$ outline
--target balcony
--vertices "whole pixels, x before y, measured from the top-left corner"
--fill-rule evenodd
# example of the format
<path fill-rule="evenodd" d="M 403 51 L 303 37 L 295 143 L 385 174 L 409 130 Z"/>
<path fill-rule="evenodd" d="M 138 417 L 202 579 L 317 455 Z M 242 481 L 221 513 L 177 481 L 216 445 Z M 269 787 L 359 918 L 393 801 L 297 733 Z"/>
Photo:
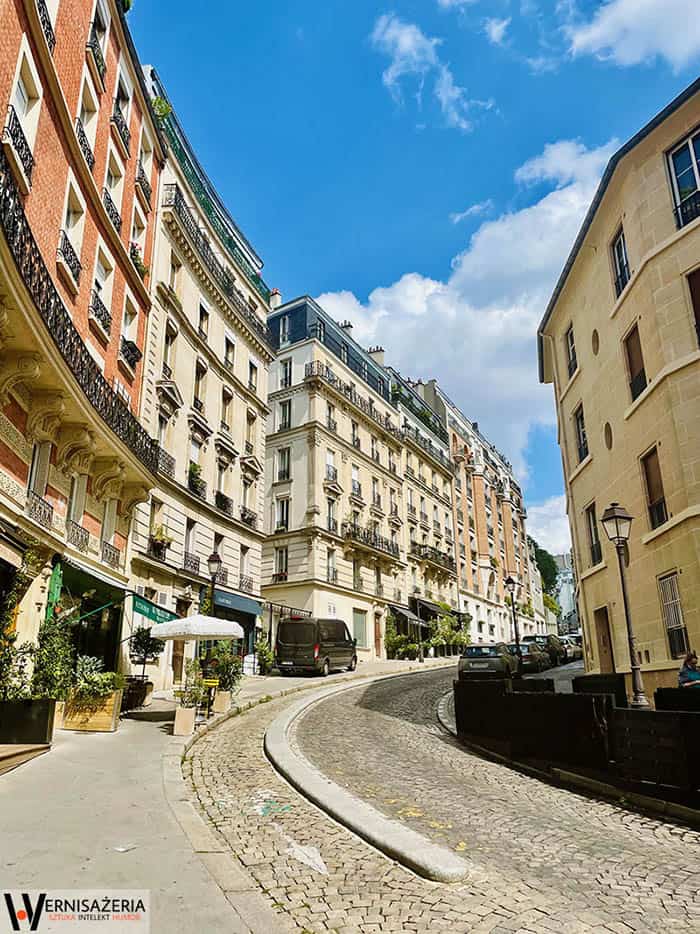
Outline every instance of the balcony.
<path fill-rule="evenodd" d="M 123 153 L 125 157 L 129 157 L 131 134 L 127 124 L 126 119 L 121 109 L 119 99 L 115 99 L 112 113 L 111 122 L 116 129 Z"/>
<path fill-rule="evenodd" d="M 272 583 L 275 584 L 287 582 L 288 578 L 288 571 L 280 571 L 282 572 L 277 572 L 273 574 L 272 579 Z"/>
<path fill-rule="evenodd" d="M 196 496 L 201 499 L 206 500 L 206 496 L 207 488 L 206 483 L 201 476 L 201 469 L 197 463 L 190 462 L 188 472 L 187 485 L 189 490 Z"/>
<path fill-rule="evenodd" d="M 215 504 L 218 509 L 228 516 L 232 518 L 234 514 L 234 504 L 232 499 L 219 490 L 215 494 Z"/>
<path fill-rule="evenodd" d="M 591 556 L 591 566 L 596 566 L 602 562 L 602 549 L 600 541 L 595 541 L 590 544 Z"/>
<path fill-rule="evenodd" d="M 356 389 L 350 384 L 346 384 L 335 375 L 330 367 L 320 361 L 315 361 L 305 364 L 305 379 L 321 379 L 341 394 L 383 429 L 396 437 L 400 437 L 400 432 L 388 416 L 384 416 L 376 407 L 371 399 L 366 399 L 357 393 Z M 357 445 L 353 437 L 353 444 L 359 448 L 359 439 Z"/>
<path fill-rule="evenodd" d="M 274 529 L 275 533 L 286 533 L 289 529 L 288 520 L 279 520 L 276 524 Z"/>
<path fill-rule="evenodd" d="M 700 191 L 696 191 L 678 205 L 674 210 L 677 228 L 680 229 L 700 217 Z"/>
<path fill-rule="evenodd" d="M 257 527 L 257 514 L 246 506 L 241 506 L 240 509 L 241 521 L 245 524 L 254 529 Z"/>
<path fill-rule="evenodd" d="M 53 54 L 55 48 L 56 38 L 48 9 L 44 0 L 36 0 L 37 12 L 45 39 L 50 53 Z"/>
<path fill-rule="evenodd" d="M 192 406 L 194 410 L 203 415 L 205 410 L 204 403 L 201 399 L 195 396 L 193 399 Z"/>
<path fill-rule="evenodd" d="M 51 531 L 53 519 L 53 506 L 33 491 L 29 490 L 27 493 L 26 508 L 27 516 L 45 528 Z"/>
<path fill-rule="evenodd" d="M 661 498 L 648 506 L 651 528 L 655 529 L 664 524 L 668 520 L 668 515 L 665 500 L 665 498 Z"/>
<path fill-rule="evenodd" d="M 78 523 L 69 519 L 66 522 L 66 535 L 68 543 L 83 553 L 87 552 L 89 544 L 89 532 Z"/>
<path fill-rule="evenodd" d="M 89 169 L 92 172 L 95 162 L 95 157 L 81 119 L 78 117 L 76 120 L 75 130 L 79 145 Z"/>
<path fill-rule="evenodd" d="M 158 471 L 166 476 L 173 478 L 175 474 L 176 462 L 174 457 L 161 447 L 158 450 Z"/>
<path fill-rule="evenodd" d="M 121 558 L 121 552 L 114 546 L 110 543 L 104 541 L 102 544 L 102 559 L 104 563 L 115 569 L 119 567 Z"/>
<path fill-rule="evenodd" d="M 351 496 L 361 500 L 362 498 L 362 486 L 360 482 L 356 480 L 352 480 L 351 492 Z"/>
<path fill-rule="evenodd" d="M 79 285 L 82 268 L 80 261 L 66 232 L 62 230 L 60 236 L 57 257 L 59 264 L 68 275 L 75 287 L 76 292 Z"/>
<path fill-rule="evenodd" d="M 130 258 L 141 279 L 144 281 L 149 272 L 149 269 L 144 262 L 142 257 L 141 248 L 137 242 L 131 242 L 129 249 Z"/>
<path fill-rule="evenodd" d="M 328 418 L 326 423 L 328 430 L 333 433 L 337 433 L 337 421 L 331 418 Z"/>
<path fill-rule="evenodd" d="M 93 22 L 91 29 L 89 38 L 86 47 L 86 51 L 90 68 L 101 87 L 104 91 L 104 80 L 106 73 L 106 65 L 98 35 Z"/>
<path fill-rule="evenodd" d="M 154 538 L 153 536 L 149 536 L 147 550 L 147 554 L 154 559 L 163 562 L 166 560 L 168 547 L 169 543 L 160 538 Z"/>
<path fill-rule="evenodd" d="M 103 204 L 110 220 L 118 233 L 121 233 L 122 221 L 121 217 L 113 200 L 110 191 L 105 187 L 103 190 Z"/>
<path fill-rule="evenodd" d="M 333 584 L 337 584 L 338 580 L 338 573 L 337 568 L 328 568 L 327 573 L 327 581 Z"/>
<path fill-rule="evenodd" d="M 158 444 L 147 433 L 125 403 L 110 386 L 78 333 L 53 282 L 36 243 L 25 215 L 4 154 L 0 152 L 0 224 L 19 273 L 47 329 L 85 396 L 108 427 L 132 452 L 153 475 L 158 470 Z"/>
<path fill-rule="evenodd" d="M 197 555 L 185 550 L 183 558 L 183 571 L 196 575 L 200 575 L 200 559 Z"/>
<path fill-rule="evenodd" d="M 122 337 L 120 347 L 120 355 L 133 372 L 135 369 L 142 357 L 142 352 L 134 342 L 126 338 Z"/>
<path fill-rule="evenodd" d="M 239 590 L 248 593 L 254 593 L 255 591 L 254 582 L 252 577 L 245 575 L 241 575 L 239 581 Z"/>
<path fill-rule="evenodd" d="M 222 586 L 228 586 L 228 569 L 222 567 L 218 571 L 214 579 L 215 584 L 218 584 Z"/>
<path fill-rule="evenodd" d="M 416 507 L 412 503 L 408 503 L 407 508 L 407 514 L 411 517 L 416 517 L 417 513 Z"/>
<path fill-rule="evenodd" d="M 23 194 L 27 194 L 30 190 L 34 161 L 33 155 L 20 121 L 14 107 L 9 105 L 7 115 L 7 119 L 2 136 L 3 147 L 16 167 L 19 184 Z"/>
<path fill-rule="evenodd" d="M 271 349 L 271 339 L 267 325 L 259 319 L 248 305 L 243 295 L 236 287 L 232 276 L 216 257 L 207 237 L 201 229 L 185 202 L 182 192 L 176 184 L 165 185 L 163 206 L 172 208 L 195 247 L 201 260 L 206 267 L 219 288 L 246 323 L 267 346 Z M 249 267 L 240 251 L 231 241 L 230 236 L 222 232 L 223 240 L 240 261 L 243 268 Z M 210 216 L 210 220 L 215 224 L 215 219 Z M 176 156 L 180 154 L 176 148 Z M 255 385 L 251 389 L 255 392 Z"/>
<path fill-rule="evenodd" d="M 342 528 L 344 537 L 375 550 L 380 551 L 398 558 L 399 556 L 399 546 L 388 539 L 375 532 L 371 529 L 366 529 L 353 522 L 344 522 Z"/>
<path fill-rule="evenodd" d="M 647 385 L 647 380 L 645 370 L 643 367 L 630 381 L 630 388 L 632 401 L 636 400 L 641 393 L 643 392 Z"/>
<path fill-rule="evenodd" d="M 327 463 L 326 468 L 326 481 L 333 483 L 338 483 L 338 473 L 337 468 Z"/>
<path fill-rule="evenodd" d="M 327 520 L 327 527 L 328 531 L 334 534 L 338 534 L 338 523 L 337 519 L 329 517 Z"/>
<path fill-rule="evenodd" d="M 413 542 L 411 550 L 413 554 L 440 567 L 453 573 L 456 573 L 456 564 L 454 558 L 448 553 L 441 552 L 439 549 L 426 545 L 419 545 Z"/>
<path fill-rule="evenodd" d="M 139 159 L 135 181 L 137 191 L 140 195 L 143 203 L 147 210 L 151 208 L 152 189 L 151 185 L 147 178 L 142 162 Z"/>

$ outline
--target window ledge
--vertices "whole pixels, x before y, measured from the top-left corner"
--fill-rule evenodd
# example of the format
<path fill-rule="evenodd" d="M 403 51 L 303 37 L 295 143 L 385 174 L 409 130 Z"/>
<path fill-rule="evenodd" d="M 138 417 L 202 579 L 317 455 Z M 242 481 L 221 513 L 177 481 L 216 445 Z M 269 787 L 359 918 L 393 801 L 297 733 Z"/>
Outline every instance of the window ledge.
<path fill-rule="evenodd" d="M 589 453 L 577 466 L 574 470 L 569 476 L 567 482 L 570 485 L 583 471 L 593 460 L 592 456 L 593 455 Z"/>
<path fill-rule="evenodd" d="M 2 144 L 17 183 L 20 190 L 23 195 L 28 195 L 31 190 L 31 183 L 25 171 L 21 161 L 9 136 L 9 134 L 3 133 L 2 138 Z"/>
<path fill-rule="evenodd" d="M 688 366 L 700 361 L 700 350 L 693 352 L 666 365 L 654 378 L 649 380 L 649 382 L 643 391 L 625 411 L 623 416 L 624 420 L 628 420 L 652 393 L 669 377 Z"/>
<path fill-rule="evenodd" d="M 57 263 L 58 269 L 64 282 L 74 299 L 78 293 L 79 289 L 79 284 L 76 280 L 72 271 L 59 251 L 57 254 Z"/>
<path fill-rule="evenodd" d="M 677 526 L 690 519 L 700 517 L 700 505 L 693 505 L 673 516 L 660 526 L 643 536 L 641 539 L 642 544 L 649 544 L 661 536 L 677 527 Z"/>
<path fill-rule="evenodd" d="M 580 574 L 579 580 L 582 581 L 587 579 L 593 576 L 608 567 L 606 561 L 601 561 L 601 562 L 587 569 L 587 570 Z"/>
<path fill-rule="evenodd" d="M 572 385 L 573 385 L 581 371 L 581 366 L 579 365 L 573 375 L 569 379 L 567 383 L 559 396 L 559 403 L 561 404 L 568 393 Z"/>

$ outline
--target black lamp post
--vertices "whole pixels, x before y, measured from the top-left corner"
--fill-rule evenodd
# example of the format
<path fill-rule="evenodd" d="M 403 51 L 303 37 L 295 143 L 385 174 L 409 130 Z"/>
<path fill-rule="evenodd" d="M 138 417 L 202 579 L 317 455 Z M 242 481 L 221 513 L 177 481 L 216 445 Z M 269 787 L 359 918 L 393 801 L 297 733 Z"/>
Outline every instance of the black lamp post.
<path fill-rule="evenodd" d="M 210 615 L 215 617 L 215 585 L 216 579 L 221 569 L 222 564 L 222 560 L 218 553 L 215 551 L 208 557 L 208 568 L 211 582 L 210 597 Z"/>
<path fill-rule="evenodd" d="M 505 579 L 505 586 L 510 595 L 513 620 L 514 633 L 516 645 L 516 653 L 518 660 L 518 675 L 522 674 L 522 652 L 520 642 L 519 631 L 515 606 L 515 593 L 519 583 L 511 576 Z"/>
<path fill-rule="evenodd" d="M 615 546 L 617 553 L 629 649 L 633 696 L 630 707 L 637 708 L 649 708 L 649 703 L 645 695 L 641 670 L 635 650 L 635 641 L 630 616 L 625 574 L 625 551 L 630 534 L 633 518 L 619 503 L 612 503 L 603 514 L 601 522 L 609 539 Z"/>

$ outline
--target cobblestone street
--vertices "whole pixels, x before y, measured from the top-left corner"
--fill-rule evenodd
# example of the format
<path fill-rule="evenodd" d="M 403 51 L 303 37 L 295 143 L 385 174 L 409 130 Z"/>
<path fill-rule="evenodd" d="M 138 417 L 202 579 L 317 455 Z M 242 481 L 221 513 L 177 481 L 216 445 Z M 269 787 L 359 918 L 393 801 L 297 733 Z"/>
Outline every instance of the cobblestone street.
<path fill-rule="evenodd" d="M 437 725 L 434 706 L 451 684 L 452 670 L 410 676 L 358 687 L 318 703 L 299 720 L 294 739 L 305 756 L 330 777 L 388 815 L 462 854 L 472 868 L 468 881 L 450 886 L 428 882 L 388 859 L 325 816 L 277 776 L 262 751 L 265 727 L 292 701 L 286 697 L 231 720 L 196 743 L 185 765 L 186 775 L 203 812 L 274 904 L 302 931 L 383 932 L 446 930 L 457 932 L 651 932 L 700 931 L 697 908 L 700 885 L 700 834 L 547 785 L 466 753 Z"/>

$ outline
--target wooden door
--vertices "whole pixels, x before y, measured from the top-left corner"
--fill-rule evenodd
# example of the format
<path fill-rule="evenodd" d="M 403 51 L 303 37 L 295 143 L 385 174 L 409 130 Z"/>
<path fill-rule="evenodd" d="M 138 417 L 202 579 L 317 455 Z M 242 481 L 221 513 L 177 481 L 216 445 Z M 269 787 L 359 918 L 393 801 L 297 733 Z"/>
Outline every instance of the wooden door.
<path fill-rule="evenodd" d="M 183 663 L 185 642 L 182 640 L 174 640 L 172 650 L 172 660 L 173 682 L 175 684 L 181 684 L 183 679 Z"/>
<path fill-rule="evenodd" d="M 615 667 L 610 628 L 608 611 L 607 606 L 594 610 L 594 619 L 599 661 L 600 673 L 604 674 L 615 673 Z"/>
<path fill-rule="evenodd" d="M 375 612 L 374 621 L 374 630 L 375 652 L 376 658 L 381 658 L 382 654 L 382 637 L 381 614 Z"/>

